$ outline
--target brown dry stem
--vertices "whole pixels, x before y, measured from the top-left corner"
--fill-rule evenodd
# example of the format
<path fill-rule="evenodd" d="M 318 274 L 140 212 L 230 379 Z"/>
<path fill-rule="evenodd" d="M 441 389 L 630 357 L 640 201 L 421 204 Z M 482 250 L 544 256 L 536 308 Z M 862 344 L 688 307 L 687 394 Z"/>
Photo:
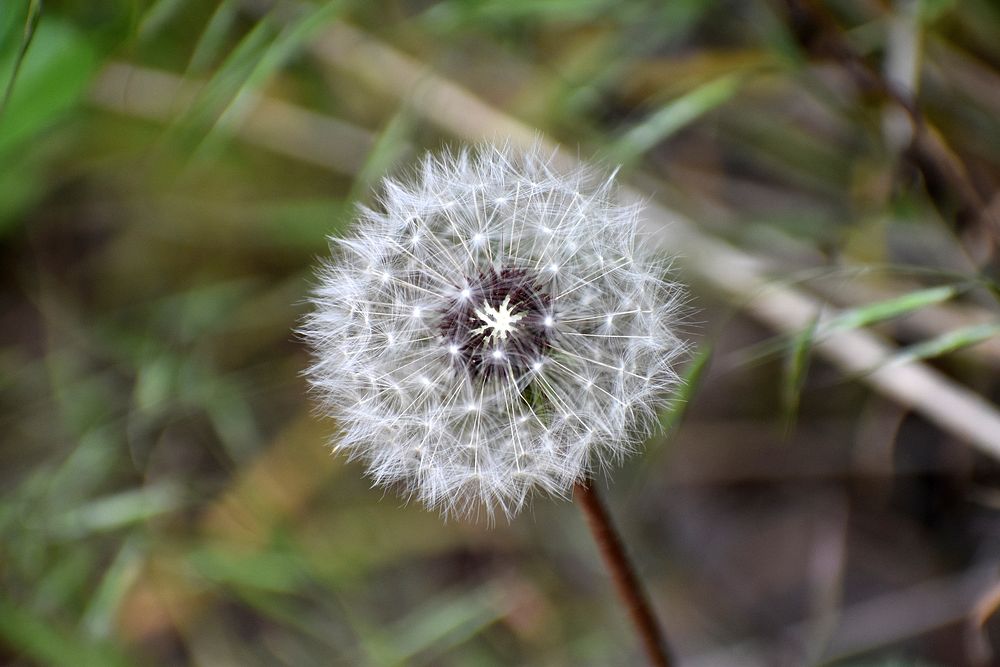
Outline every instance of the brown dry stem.
<path fill-rule="evenodd" d="M 644 650 L 651 665 L 658 667 L 668 667 L 672 664 L 664 634 L 656 619 L 648 599 L 628 558 L 623 544 L 602 501 L 590 482 L 582 481 L 575 485 L 574 497 L 584 513 L 589 527 L 606 566 L 613 580 L 617 592 L 631 619 L 642 642 Z"/>

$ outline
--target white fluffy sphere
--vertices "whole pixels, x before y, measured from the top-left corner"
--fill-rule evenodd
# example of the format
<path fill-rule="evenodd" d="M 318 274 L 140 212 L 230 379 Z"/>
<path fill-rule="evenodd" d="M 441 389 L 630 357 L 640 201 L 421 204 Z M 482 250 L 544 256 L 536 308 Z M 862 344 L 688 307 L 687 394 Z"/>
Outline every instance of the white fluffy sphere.
<path fill-rule="evenodd" d="M 618 203 L 612 183 L 587 169 L 561 171 L 536 150 L 522 155 L 511 149 L 486 146 L 471 152 L 426 156 L 411 180 L 385 180 L 378 210 L 363 210 L 351 235 L 334 241 L 335 257 L 324 268 L 303 333 L 316 354 L 308 373 L 326 411 L 340 426 L 335 448 L 365 461 L 375 483 L 398 486 L 427 505 L 454 514 L 518 512 L 534 489 L 565 496 L 578 480 L 634 451 L 655 427 L 655 415 L 678 380 L 673 366 L 684 347 L 675 330 L 683 290 L 666 278 L 666 264 L 638 231 L 639 208 Z"/>

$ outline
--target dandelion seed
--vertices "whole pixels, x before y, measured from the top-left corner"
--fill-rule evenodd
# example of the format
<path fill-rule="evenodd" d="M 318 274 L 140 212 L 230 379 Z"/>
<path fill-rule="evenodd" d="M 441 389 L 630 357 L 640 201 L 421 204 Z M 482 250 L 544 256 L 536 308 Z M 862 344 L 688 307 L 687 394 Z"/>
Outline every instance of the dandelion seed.
<path fill-rule="evenodd" d="M 673 368 L 684 347 L 676 332 L 682 289 L 665 277 L 665 263 L 638 236 L 639 208 L 618 203 L 612 182 L 584 169 L 562 173 L 536 150 L 522 155 L 508 148 L 485 147 L 474 152 L 427 156 L 412 181 L 385 181 L 379 210 L 364 209 L 350 237 L 337 242 L 337 257 L 325 266 L 302 332 L 316 353 L 308 375 L 327 413 L 339 422 L 337 450 L 367 462 L 369 475 L 379 484 L 396 484 L 427 505 L 452 514 L 519 512 L 535 489 L 568 496 L 576 482 L 632 453 L 652 431 L 655 415 L 679 380 Z"/>

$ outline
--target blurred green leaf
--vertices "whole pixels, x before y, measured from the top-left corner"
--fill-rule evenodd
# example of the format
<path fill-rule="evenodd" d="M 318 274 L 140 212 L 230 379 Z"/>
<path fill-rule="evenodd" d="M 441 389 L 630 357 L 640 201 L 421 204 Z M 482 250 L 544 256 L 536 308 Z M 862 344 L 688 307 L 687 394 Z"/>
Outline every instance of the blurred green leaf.
<path fill-rule="evenodd" d="M 930 24 L 946 15 L 956 8 L 958 0 L 918 0 L 918 15 L 921 21 L 925 24 Z"/>
<path fill-rule="evenodd" d="M 214 63 L 222 51 L 227 35 L 237 20 L 242 4 L 241 0 L 223 0 L 212 15 L 196 44 L 192 53 L 187 70 L 191 74 L 198 75 L 208 71 L 212 63 Z"/>
<path fill-rule="evenodd" d="M 659 431 L 663 436 L 653 438 L 649 441 L 644 456 L 638 458 L 630 465 L 635 467 L 636 471 L 628 492 L 633 493 L 644 485 L 650 477 L 662 469 L 657 463 L 667 454 L 669 438 L 680 426 L 692 401 L 699 390 L 712 361 L 714 348 L 711 342 L 703 342 L 687 364 L 681 376 L 681 381 L 669 403 L 658 415 Z"/>
<path fill-rule="evenodd" d="M 728 101 L 738 92 L 745 78 L 743 75 L 729 74 L 704 84 L 664 105 L 612 143 L 606 150 L 607 159 L 623 165 L 631 165 L 652 148 L 681 129 Z"/>
<path fill-rule="evenodd" d="M 189 0 L 154 0 L 140 18 L 137 31 L 139 39 L 148 40 L 153 36 L 182 9 Z"/>
<path fill-rule="evenodd" d="M 948 301 L 967 289 L 973 283 L 961 283 L 914 291 L 900 296 L 843 311 L 826 322 L 819 324 L 813 322 L 795 335 L 787 336 L 780 335 L 771 337 L 759 343 L 749 346 L 742 351 L 740 365 L 745 367 L 770 360 L 782 354 L 789 355 L 789 361 L 796 355 L 808 353 L 808 349 L 801 346 L 806 345 L 810 348 L 817 341 L 832 333 L 865 327 L 908 314 L 924 308 Z"/>
<path fill-rule="evenodd" d="M 91 597 L 81 621 L 81 626 L 87 635 L 95 639 L 107 639 L 111 637 L 114 623 L 118 615 L 121 603 L 131 586 L 139 576 L 145 554 L 137 539 L 133 537 L 125 542 L 112 562 L 105 570 L 99 585 Z"/>
<path fill-rule="evenodd" d="M 17 78 L 0 121 L 0 159 L 14 146 L 31 138 L 59 118 L 80 101 L 96 65 L 95 53 L 90 44 L 74 27 L 53 18 L 41 21 L 34 31 L 30 49 L 19 63 L 20 48 L 5 49 L 0 60 L 0 71 L 12 71 L 14 62 L 19 64 Z"/>
<path fill-rule="evenodd" d="M 261 436 L 257 428 L 254 412 L 244 395 L 244 388 L 237 383 L 228 381 L 220 377 L 212 377 L 203 387 L 199 403 L 206 410 L 220 441 L 230 458 L 237 463 L 250 460 L 258 452 Z"/>
<path fill-rule="evenodd" d="M 64 511 L 77 506 L 106 483 L 122 454 L 120 435 L 117 430 L 106 424 L 90 429 L 79 435 L 76 445 L 54 470 L 39 470 L 40 480 L 27 479 L 25 491 L 33 500 L 36 494 L 45 496 L 46 505 L 30 504 L 29 510 L 52 512 Z"/>
<path fill-rule="evenodd" d="M 70 665 L 82 667 L 117 667 L 131 664 L 129 660 L 114 647 L 108 644 L 88 641 L 76 636 L 46 619 L 34 616 L 29 611 L 19 608 L 8 598 L 0 596 L 0 635 L 5 643 L 38 663 L 60 667 Z"/>
<path fill-rule="evenodd" d="M 522 20 L 547 21 L 555 20 L 564 21 L 583 21 L 605 13 L 628 3 L 620 3 L 613 0 L 487 0 L 476 2 L 454 1 L 436 3 L 427 10 L 424 17 L 425 21 L 450 30 L 472 23 L 484 24 Z"/>
<path fill-rule="evenodd" d="M 311 198 L 309 199 L 293 199 L 277 202 L 263 202 L 254 206 L 253 213 L 262 241 L 270 247 L 300 248 L 310 252 L 324 251 L 327 247 L 327 236 L 343 229 L 350 220 L 352 209 L 344 204 L 344 200 L 327 198 Z"/>
<path fill-rule="evenodd" d="M 355 179 L 349 201 L 355 201 L 366 198 L 373 184 L 388 173 L 410 149 L 409 137 L 414 128 L 414 121 L 405 107 L 395 115 L 379 134 L 373 147 L 366 159 L 364 166 Z"/>
<path fill-rule="evenodd" d="M 492 584 L 473 590 L 442 595 L 431 600 L 409 614 L 386 633 L 378 633 L 379 640 L 368 636 L 368 648 L 372 655 L 381 657 L 380 664 L 391 665 L 409 665 L 430 663 L 444 651 L 467 640 L 501 618 L 506 612 L 505 596 L 501 590 Z"/>
<path fill-rule="evenodd" d="M 10 70 L 2 99 L 0 103 L 0 121 L 3 116 L 17 80 L 21 66 L 35 34 L 38 22 L 41 16 L 42 8 L 42 0 L 29 0 L 22 37 L 12 63 L 9 67 Z M 8 42 L 9 26 L 3 24 L 0 28 L 0 37 L 4 43 Z M 12 20 L 17 14 L 10 12 L 6 15 Z M 6 72 L 6 62 L 4 67 L 0 68 L 0 72 Z"/>
<path fill-rule="evenodd" d="M 163 322 L 164 326 L 182 342 L 193 343 L 211 334 L 223 331 L 229 323 L 233 312 L 252 299 L 252 295 L 259 289 L 257 280 L 252 277 L 201 284 L 191 289 L 169 295 L 157 305 L 157 312 L 170 319 Z"/>
<path fill-rule="evenodd" d="M 817 135 L 816 131 L 800 119 L 779 109 L 763 113 L 744 113 L 734 107 L 717 126 L 718 133 L 732 146 L 734 155 L 755 165 L 754 171 L 769 174 L 800 189 L 839 196 L 850 185 L 861 156 L 845 154 L 844 149 L 823 136 Z M 815 208 L 809 208 L 814 215 Z"/>
<path fill-rule="evenodd" d="M 907 347 L 901 350 L 885 363 L 888 365 L 900 365 L 914 361 L 936 358 L 964 348 L 970 347 L 1000 335 L 1000 323 L 989 323 L 963 327 Z"/>
<path fill-rule="evenodd" d="M 794 424 L 798 412 L 802 389 L 807 375 L 811 350 L 819 319 L 815 317 L 810 325 L 802 329 L 794 339 L 787 358 L 784 380 L 782 384 L 782 402 L 784 411 L 785 433 L 789 432 Z"/>
<path fill-rule="evenodd" d="M 822 334 L 861 328 L 887 320 L 896 318 L 921 309 L 948 301 L 966 289 L 969 285 L 962 284 L 958 285 L 950 285 L 918 290 L 899 296 L 842 312 L 821 327 Z"/>
<path fill-rule="evenodd" d="M 0 73 L 5 76 L 6 88 L 0 118 L 0 233 L 16 219 L 18 214 L 41 196 L 47 186 L 43 180 L 43 167 L 47 154 L 41 147 L 30 144 L 40 142 L 43 132 L 78 104 L 96 66 L 96 56 L 91 44 L 71 25 L 54 18 L 39 20 L 41 3 L 31 2 L 22 39 L 10 39 L 10 33 L 0 33 Z M 16 163 L 18 168 L 8 168 Z"/>
<path fill-rule="evenodd" d="M 682 381 L 678 387 L 668 408 L 661 412 L 659 416 L 660 428 L 663 433 L 669 433 L 680 424 L 689 404 L 700 387 L 705 371 L 709 368 L 712 357 L 713 346 L 705 342 L 687 365 L 682 376 Z"/>
<path fill-rule="evenodd" d="M 144 364 L 138 369 L 135 387 L 135 403 L 138 410 L 146 414 L 154 414 L 165 405 L 174 390 L 175 378 L 177 371 L 176 366 L 172 360 L 162 357 L 157 357 Z"/>
<path fill-rule="evenodd" d="M 244 588 L 275 592 L 291 593 L 299 589 L 309 579 L 300 555 L 289 551 L 269 550 L 251 551 L 223 546 L 210 546 L 206 545 L 198 548 L 187 555 L 188 561 L 199 574 L 212 582 Z"/>
<path fill-rule="evenodd" d="M 77 539 L 98 532 L 113 531 L 128 525 L 147 521 L 156 516 L 174 511 L 183 505 L 183 496 L 180 487 L 172 483 L 162 483 L 154 485 L 126 491 L 89 501 L 54 518 L 50 526 L 53 534 L 64 539 Z"/>
<path fill-rule="evenodd" d="M 238 61 L 241 65 L 237 70 L 240 74 L 231 82 L 236 84 L 228 95 L 218 92 L 216 96 L 227 98 L 198 150 L 198 154 L 201 158 L 214 156 L 225 140 L 229 138 L 257 101 L 257 95 L 262 86 L 321 30 L 338 17 L 345 4 L 344 0 L 331 0 L 309 11 L 303 11 L 299 18 L 284 26 L 267 45 L 260 39 L 273 29 L 269 26 L 270 16 L 263 19 L 258 26 L 265 28 L 254 40 L 247 42 L 245 50 L 238 49 L 240 57 Z M 206 87 L 207 91 L 222 84 L 217 75 Z"/>
<path fill-rule="evenodd" d="M 18 540 L 38 540 L 39 552 L 31 563 L 32 571 L 38 578 L 38 583 L 32 591 L 31 601 L 27 606 L 40 615 L 64 612 L 75 607 L 81 598 L 86 596 L 95 572 L 100 569 L 101 564 L 98 554 L 99 548 L 95 545 L 78 545 L 61 553 L 55 558 L 49 557 L 54 551 L 45 531 L 39 530 L 23 531 L 19 536 Z"/>
<path fill-rule="evenodd" d="M 277 33 L 277 28 L 271 16 L 265 16 L 254 25 L 240 40 L 230 53 L 216 69 L 210 79 L 200 90 L 195 100 L 187 110 L 177 118 L 173 127 L 188 138 L 199 135 L 214 124 L 227 105 L 232 101 L 246 83 L 268 45 L 274 38 Z"/>
<path fill-rule="evenodd" d="M 19 214 L 41 198 L 47 187 L 44 177 L 42 161 L 34 156 L 26 156 L 19 164 L 19 169 L 0 169 L 0 237 L 8 229 L 14 226 Z M 11 157 L 0 155 L 0 162 L 6 162 Z"/>

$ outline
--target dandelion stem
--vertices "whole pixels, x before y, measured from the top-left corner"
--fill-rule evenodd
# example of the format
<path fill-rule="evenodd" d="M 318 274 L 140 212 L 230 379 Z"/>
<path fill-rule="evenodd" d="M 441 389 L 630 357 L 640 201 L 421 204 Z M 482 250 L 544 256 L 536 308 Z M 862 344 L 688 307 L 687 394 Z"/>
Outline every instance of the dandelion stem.
<path fill-rule="evenodd" d="M 659 667 L 670 667 L 672 663 L 664 634 L 655 617 L 646 595 L 625 552 L 624 546 L 600 497 L 589 481 L 581 481 L 575 485 L 575 498 L 583 511 L 590 529 L 613 580 L 618 594 L 626 608 L 641 639 L 650 664 Z"/>

